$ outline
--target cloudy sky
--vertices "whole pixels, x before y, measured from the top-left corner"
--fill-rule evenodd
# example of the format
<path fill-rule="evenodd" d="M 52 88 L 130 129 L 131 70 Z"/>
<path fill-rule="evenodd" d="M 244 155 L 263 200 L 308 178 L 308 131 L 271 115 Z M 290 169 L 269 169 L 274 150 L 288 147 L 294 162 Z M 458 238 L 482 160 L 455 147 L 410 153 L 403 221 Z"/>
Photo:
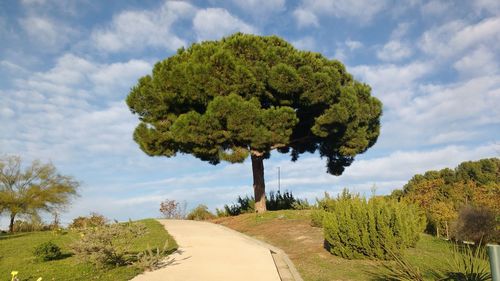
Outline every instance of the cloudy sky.
<path fill-rule="evenodd" d="M 268 190 L 277 190 L 277 167 L 281 168 L 281 185 L 300 197 L 313 199 L 327 191 L 334 193 L 345 187 L 367 194 L 375 184 L 378 194 L 385 194 L 401 186 L 415 174 L 428 170 L 456 166 L 461 161 L 500 156 L 500 0 L 453 1 L 395 0 L 284 0 L 132 1 L 107 1 L 9 0 L 0 2 L 0 155 L 18 154 L 28 161 L 35 159 L 53 162 L 62 173 L 72 175 L 82 182 L 80 196 L 63 217 L 63 221 L 95 211 L 116 219 L 156 217 L 160 200 L 168 198 L 187 202 L 190 208 L 204 202 L 212 209 L 234 201 L 237 196 L 251 193 L 251 163 L 212 166 L 185 154 L 172 158 L 152 158 L 145 156 L 131 138 L 138 119 L 129 112 L 124 100 L 130 89 L 140 76 L 150 73 L 154 63 L 170 56 L 180 47 L 205 40 L 213 40 L 238 31 L 263 35 L 278 35 L 293 43 L 297 48 L 319 52 L 330 58 L 341 60 L 356 78 L 371 85 L 374 93 L 384 104 L 381 135 L 376 145 L 362 155 L 339 178 L 326 174 L 325 160 L 316 155 L 304 155 L 293 164 L 286 155 L 274 154 L 264 163 Z"/>

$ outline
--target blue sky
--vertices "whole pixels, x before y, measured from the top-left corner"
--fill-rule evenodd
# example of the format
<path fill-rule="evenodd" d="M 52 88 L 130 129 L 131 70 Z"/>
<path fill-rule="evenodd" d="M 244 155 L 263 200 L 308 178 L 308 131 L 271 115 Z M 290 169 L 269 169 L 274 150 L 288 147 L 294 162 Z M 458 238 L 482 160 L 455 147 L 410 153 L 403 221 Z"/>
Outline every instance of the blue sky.
<path fill-rule="evenodd" d="M 281 168 L 281 185 L 298 196 L 313 199 L 326 191 L 335 193 L 345 187 L 367 194 L 375 184 L 378 194 L 385 194 L 401 186 L 415 174 L 428 170 L 456 166 L 461 161 L 500 156 L 500 0 L 451 1 L 397 0 L 307 0 L 291 1 L 279 0 L 137 1 L 102 1 L 14 0 L 0 3 L 0 154 L 18 154 L 28 161 L 35 159 L 53 162 L 63 174 L 69 174 L 81 181 L 80 196 L 63 216 L 63 221 L 94 211 L 119 220 L 158 216 L 159 201 L 168 198 L 187 202 L 190 209 L 203 202 L 213 209 L 232 202 L 238 195 L 251 194 L 251 163 L 210 165 L 185 154 L 172 158 L 150 158 L 143 154 L 131 138 L 138 119 L 128 111 L 124 99 L 139 77 L 150 72 L 155 62 L 173 55 L 177 48 L 204 40 L 217 39 L 237 31 L 265 35 L 276 34 L 293 43 L 297 48 L 319 52 L 330 58 L 340 59 L 356 78 L 372 85 L 372 94 L 385 103 L 381 134 L 377 143 L 353 163 L 341 177 L 326 174 L 325 162 L 316 155 L 304 155 L 293 164 L 287 156 L 274 153 L 265 163 L 267 190 L 277 189 L 277 167 Z"/>

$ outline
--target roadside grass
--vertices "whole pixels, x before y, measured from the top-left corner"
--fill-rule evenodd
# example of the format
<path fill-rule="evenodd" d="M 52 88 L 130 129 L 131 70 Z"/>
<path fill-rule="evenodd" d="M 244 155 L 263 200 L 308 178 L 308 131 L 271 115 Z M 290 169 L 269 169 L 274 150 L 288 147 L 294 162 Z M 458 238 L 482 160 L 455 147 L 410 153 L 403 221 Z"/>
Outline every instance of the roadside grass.
<path fill-rule="evenodd" d="M 0 280 L 10 280 L 10 276 L 11 271 L 19 271 L 19 280 L 36 280 L 39 276 L 46 280 L 108 280 L 112 281 L 121 280 L 128 280 L 140 273 L 142 271 L 132 266 L 126 266 L 103 269 L 99 270 L 88 264 L 81 262 L 74 257 L 69 250 L 69 245 L 74 241 L 78 239 L 79 234 L 75 231 L 69 231 L 62 234 L 56 234 L 50 231 L 38 232 L 11 234 L 5 234 L 0 236 Z M 169 252 L 173 252 L 177 248 L 177 244 L 160 223 L 153 219 L 139 220 L 148 228 L 148 233 L 142 237 L 133 241 L 132 250 L 138 252 L 147 249 L 148 245 L 152 248 L 163 248 L 165 241 L 169 241 Z M 38 245 L 46 241 L 51 241 L 61 247 L 63 254 L 63 259 L 44 262 L 38 261 L 33 257 L 33 249 Z"/>
<path fill-rule="evenodd" d="M 323 229 L 310 226 L 310 211 L 285 210 L 281 211 L 269 211 L 262 215 L 246 214 L 234 217 L 218 218 L 212 221 L 262 240 L 278 247 L 286 252 L 297 268 L 304 280 L 309 281 L 342 280 L 383 280 L 384 264 L 392 263 L 372 260 L 348 260 L 332 255 L 323 248 Z M 420 268 L 425 278 L 433 281 L 432 270 L 446 269 L 448 260 L 452 254 L 449 243 L 429 235 L 422 234 L 420 239 L 415 248 L 408 249 L 405 253 L 405 258 L 413 265 Z"/>

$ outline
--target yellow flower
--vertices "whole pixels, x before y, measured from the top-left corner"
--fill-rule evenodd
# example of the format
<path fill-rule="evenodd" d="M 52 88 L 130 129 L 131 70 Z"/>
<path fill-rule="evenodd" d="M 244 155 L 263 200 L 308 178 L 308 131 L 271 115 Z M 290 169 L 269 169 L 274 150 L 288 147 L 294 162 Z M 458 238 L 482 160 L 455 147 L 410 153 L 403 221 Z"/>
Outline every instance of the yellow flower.
<path fill-rule="evenodd" d="M 42 277 L 40 277 L 35 281 L 42 281 Z"/>
<path fill-rule="evenodd" d="M 18 273 L 18 271 L 12 271 L 11 273 L 12 277 L 15 277 Z"/>

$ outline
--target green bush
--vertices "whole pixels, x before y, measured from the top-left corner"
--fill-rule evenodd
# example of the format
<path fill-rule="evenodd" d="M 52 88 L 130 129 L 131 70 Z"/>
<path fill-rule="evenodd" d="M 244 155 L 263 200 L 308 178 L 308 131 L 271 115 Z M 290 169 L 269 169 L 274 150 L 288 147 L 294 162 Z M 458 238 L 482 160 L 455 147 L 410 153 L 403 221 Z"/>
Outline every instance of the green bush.
<path fill-rule="evenodd" d="M 211 213 L 206 205 L 200 204 L 195 208 L 187 215 L 187 219 L 190 220 L 199 220 L 197 221 L 203 220 L 207 220 L 215 218 L 215 215 Z"/>
<path fill-rule="evenodd" d="M 266 209 L 270 211 L 281 210 L 289 210 L 293 209 L 300 210 L 309 209 L 311 208 L 309 204 L 306 200 L 295 198 L 291 191 L 286 191 L 282 194 L 280 191 L 276 192 L 270 191 L 266 196 Z M 253 197 L 246 196 L 244 197 L 239 196 L 236 204 L 228 205 L 224 205 L 224 210 L 217 210 L 217 217 L 232 216 L 236 216 L 245 213 L 253 213 L 255 209 L 255 201 Z"/>
<path fill-rule="evenodd" d="M 133 263 L 135 257 L 131 255 L 130 248 L 132 244 L 131 241 L 148 233 L 144 224 L 129 222 L 127 223 L 115 223 L 93 228 L 86 228 L 82 230 L 80 239 L 71 245 L 74 254 L 81 260 L 89 262 L 98 268 L 102 268 L 108 266 L 118 266 Z"/>
<path fill-rule="evenodd" d="M 49 241 L 41 244 L 36 247 L 35 248 L 33 253 L 36 258 L 43 261 L 48 261 L 58 259 L 62 257 L 62 253 L 60 247 L 55 244 L 54 243 Z"/>
<path fill-rule="evenodd" d="M 392 200 L 379 197 L 374 197 L 369 200 L 358 195 L 350 194 L 346 189 L 337 199 L 328 198 L 324 203 L 327 208 L 322 207 L 324 211 L 322 224 L 327 245 L 332 254 L 349 259 L 365 258 L 384 259 L 392 259 L 391 253 L 398 255 L 406 248 L 415 246 L 420 234 L 425 226 L 425 219 L 414 206 Z"/>
<path fill-rule="evenodd" d="M 86 217 L 81 216 L 74 219 L 72 223 L 67 227 L 75 229 L 80 229 L 103 226 L 107 224 L 107 220 L 103 215 L 93 212 L 88 216 Z"/>

